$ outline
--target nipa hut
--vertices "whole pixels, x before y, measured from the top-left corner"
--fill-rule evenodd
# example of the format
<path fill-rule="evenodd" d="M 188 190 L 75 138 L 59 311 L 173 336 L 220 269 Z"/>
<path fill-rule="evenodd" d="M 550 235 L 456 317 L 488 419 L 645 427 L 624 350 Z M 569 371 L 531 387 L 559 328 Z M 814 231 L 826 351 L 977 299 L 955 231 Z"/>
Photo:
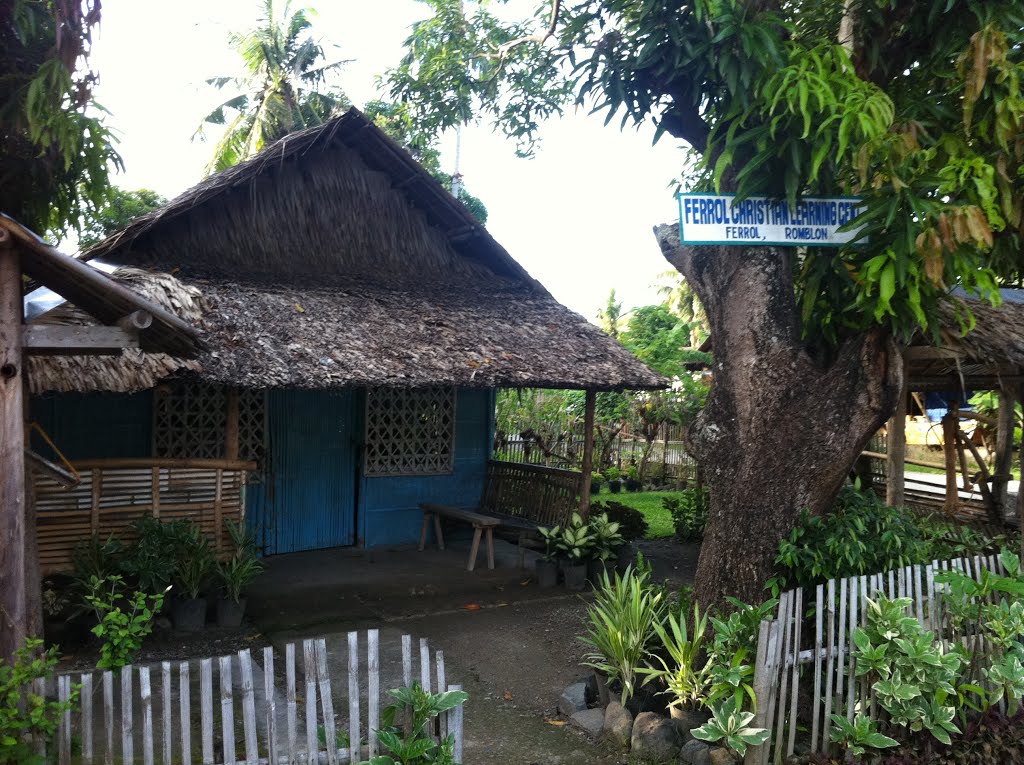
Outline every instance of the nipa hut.
<path fill-rule="evenodd" d="M 921 334 L 904 352 L 904 391 L 895 414 L 886 427 L 887 450 L 886 463 L 887 502 L 896 505 L 908 504 L 931 510 L 940 505 L 947 514 L 980 517 L 997 523 L 1024 518 L 1024 496 L 1018 491 L 1014 502 L 1007 488 L 1012 478 L 1015 404 L 1024 398 L 1024 290 L 1002 289 L 1002 302 L 997 307 L 955 291 L 942 307 L 939 319 L 941 338 L 937 345 Z M 926 409 L 920 394 L 937 394 L 949 404 L 941 425 L 942 462 L 906 458 L 908 408 L 914 403 L 920 411 Z M 960 399 L 978 391 L 998 391 L 999 406 L 995 417 L 959 408 Z M 990 460 L 964 431 L 971 429 L 964 421 L 983 424 L 997 433 Z M 905 464 L 944 469 L 944 488 L 923 477 L 908 478 L 905 473 Z M 1020 464 L 1024 468 L 1024 448 Z"/>
<path fill-rule="evenodd" d="M 471 506 L 480 499 L 494 431 L 494 395 L 498 387 L 550 387 L 594 390 L 658 388 L 666 383 L 612 339 L 552 298 L 427 171 L 355 109 L 335 121 L 284 138 L 251 160 L 214 176 L 94 247 L 86 256 L 122 266 L 114 276 L 203 330 L 204 351 L 194 360 L 130 350 L 115 360 L 80 357 L 32 360 L 33 416 L 84 476 L 81 485 L 68 491 L 44 484 L 37 487 L 41 538 L 52 520 L 52 545 L 41 544 L 44 562 L 55 568 L 67 561 L 69 539 L 118 529 L 142 512 L 197 519 L 223 544 L 223 520 L 244 518 L 265 555 L 345 545 L 375 546 L 414 542 L 419 534 L 419 501 Z M 64 305 L 40 317 L 37 322 L 85 322 L 75 310 Z"/>

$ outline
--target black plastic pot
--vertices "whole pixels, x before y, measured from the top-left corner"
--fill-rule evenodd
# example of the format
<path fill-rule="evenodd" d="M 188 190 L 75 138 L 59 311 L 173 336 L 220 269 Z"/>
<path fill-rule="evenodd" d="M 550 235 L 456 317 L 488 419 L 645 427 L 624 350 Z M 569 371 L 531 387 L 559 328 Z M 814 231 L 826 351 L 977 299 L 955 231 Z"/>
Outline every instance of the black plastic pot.
<path fill-rule="evenodd" d="M 608 484 L 610 492 L 614 494 L 620 493 L 622 486 L 621 480 L 611 480 Z"/>
<path fill-rule="evenodd" d="M 535 568 L 538 584 L 542 588 L 548 588 L 555 587 L 558 582 L 559 564 L 555 561 L 551 561 L 542 559 L 538 559 L 535 564 Z"/>
<path fill-rule="evenodd" d="M 587 578 L 594 587 L 598 586 L 602 579 L 602 574 L 609 570 L 611 567 L 608 562 L 601 560 L 590 560 L 587 564 Z"/>
<path fill-rule="evenodd" d="M 573 564 L 565 562 L 561 563 L 561 570 L 566 588 L 573 591 L 581 591 L 585 589 L 587 577 L 587 567 L 586 563 Z"/>
<path fill-rule="evenodd" d="M 171 616 L 175 629 L 182 632 L 194 632 L 204 628 L 206 620 L 207 599 L 202 597 L 197 599 L 181 598 L 175 600 L 172 606 Z"/>
<path fill-rule="evenodd" d="M 602 484 L 600 481 L 591 481 L 591 494 L 595 495 L 599 494 Z"/>
<path fill-rule="evenodd" d="M 636 492 L 640 490 L 642 486 L 641 482 L 637 479 L 627 478 L 625 481 L 626 488 L 628 492 Z"/>
<path fill-rule="evenodd" d="M 246 599 L 242 598 L 237 602 L 229 598 L 222 598 L 217 600 L 216 621 L 218 627 L 231 628 L 237 628 L 241 626 L 244 616 L 246 608 Z"/>

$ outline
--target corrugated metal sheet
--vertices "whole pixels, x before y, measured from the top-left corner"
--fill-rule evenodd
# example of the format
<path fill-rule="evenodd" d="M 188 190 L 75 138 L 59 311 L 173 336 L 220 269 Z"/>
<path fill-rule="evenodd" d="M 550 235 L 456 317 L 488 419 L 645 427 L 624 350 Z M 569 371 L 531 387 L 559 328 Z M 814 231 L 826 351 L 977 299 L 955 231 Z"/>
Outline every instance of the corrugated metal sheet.
<path fill-rule="evenodd" d="M 267 470 L 263 482 L 249 487 L 247 498 L 249 524 L 264 554 L 276 554 L 355 544 L 355 483 L 356 469 L 353 444 L 353 398 L 349 391 L 332 392 L 285 390 L 269 392 L 267 401 L 268 441 Z"/>

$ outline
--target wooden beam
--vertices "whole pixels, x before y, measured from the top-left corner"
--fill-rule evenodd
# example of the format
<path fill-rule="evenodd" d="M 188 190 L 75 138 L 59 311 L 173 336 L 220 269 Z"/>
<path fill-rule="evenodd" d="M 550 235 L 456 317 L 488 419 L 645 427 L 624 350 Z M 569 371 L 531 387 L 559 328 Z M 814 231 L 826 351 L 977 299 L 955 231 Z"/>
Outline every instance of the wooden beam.
<path fill-rule="evenodd" d="M 585 520 L 589 515 L 590 505 L 591 474 L 593 469 L 593 447 L 596 400 L 596 391 L 589 388 L 586 392 L 585 403 L 584 438 L 581 471 L 580 504 L 580 512 Z"/>
<path fill-rule="evenodd" d="M 907 464 L 935 469 L 941 470 L 945 470 L 945 464 L 936 462 L 929 461 L 906 457 L 903 461 Z M 882 460 L 886 460 L 888 455 L 884 453 L 867 450 L 863 450 L 861 454 L 866 457 Z"/>
<path fill-rule="evenodd" d="M 226 398 L 226 405 L 225 458 L 229 460 L 237 460 L 240 452 L 239 433 L 240 429 L 239 390 L 235 387 L 228 387 Z"/>
<path fill-rule="evenodd" d="M 1019 465 L 1021 472 L 1021 483 L 1018 487 L 1016 506 L 1017 513 L 1020 544 L 1020 553 L 1024 555 L 1024 438 L 1022 438 L 1019 459 Z M 1024 405 L 1024 385 L 1020 385 L 1014 390 L 1016 400 Z M 1013 397 L 1008 396 L 1011 402 Z"/>
<path fill-rule="evenodd" d="M 959 410 L 958 413 L 959 417 L 963 419 L 968 419 L 984 423 L 993 426 L 998 426 L 998 419 L 970 410 Z"/>
<path fill-rule="evenodd" d="M 957 462 L 956 435 L 958 428 L 958 418 L 955 412 L 951 409 L 942 417 L 943 440 L 943 448 L 945 460 L 946 492 L 944 511 L 949 517 L 955 514 L 959 501 L 959 491 L 957 483 Z"/>
<path fill-rule="evenodd" d="M 5 231 L 0 231 L 0 541 L 0 661 L 10 661 L 16 649 L 23 645 L 27 636 L 26 584 L 25 579 L 25 496 L 23 362 L 21 345 L 22 337 L 22 280 L 19 256 L 12 244 L 12 237 Z"/>
<path fill-rule="evenodd" d="M 18 249 L 22 250 L 21 265 L 25 273 L 50 288 L 75 305 L 104 323 L 113 323 L 137 310 L 149 312 L 153 319 L 152 325 L 145 330 L 142 340 L 144 350 L 164 352 L 177 356 L 192 357 L 202 346 L 198 329 L 166 309 L 148 300 L 84 262 L 68 256 L 51 246 L 10 218 L 0 213 L 0 225 L 14 240 Z"/>
<path fill-rule="evenodd" d="M 904 362 L 904 370 L 903 381 L 895 410 L 887 428 L 887 449 L 886 472 L 887 476 L 886 497 L 886 504 L 895 507 L 902 507 L 905 499 L 904 492 L 904 480 L 906 453 L 906 421 L 908 392 L 907 387 L 906 366 Z"/>
<path fill-rule="evenodd" d="M 124 348 L 139 348 L 139 330 L 131 330 L 116 326 L 57 325 L 36 324 L 24 326 L 23 339 L 25 353 L 32 355 L 119 355 Z"/>
<path fill-rule="evenodd" d="M 1015 403 L 1013 394 L 1005 390 L 999 390 L 999 407 L 997 417 L 997 430 L 994 469 L 995 473 L 992 488 L 994 505 L 1001 518 L 1006 516 L 1008 502 L 1008 483 L 1012 469 L 1013 455 L 1013 438 L 1015 423 Z"/>
<path fill-rule="evenodd" d="M 985 506 L 993 523 L 1001 523 L 1005 521 L 997 515 L 996 504 L 991 489 L 991 476 L 985 463 L 977 448 L 962 429 L 958 434 L 959 442 L 966 445 L 978 465 L 981 476 L 978 485 Z"/>
<path fill-rule="evenodd" d="M 905 349 L 903 354 L 905 361 L 934 360 L 953 360 L 963 358 L 960 352 L 947 348 L 927 346 L 910 346 Z"/>
<path fill-rule="evenodd" d="M 939 392 L 960 391 L 962 387 L 967 390 L 997 390 L 1008 385 L 1016 385 L 1024 383 L 1024 377 L 1019 372 L 1002 375 L 987 374 L 983 375 L 964 376 L 963 382 L 958 375 L 940 376 L 911 376 L 910 383 L 910 389 L 915 391 L 932 392 Z"/>

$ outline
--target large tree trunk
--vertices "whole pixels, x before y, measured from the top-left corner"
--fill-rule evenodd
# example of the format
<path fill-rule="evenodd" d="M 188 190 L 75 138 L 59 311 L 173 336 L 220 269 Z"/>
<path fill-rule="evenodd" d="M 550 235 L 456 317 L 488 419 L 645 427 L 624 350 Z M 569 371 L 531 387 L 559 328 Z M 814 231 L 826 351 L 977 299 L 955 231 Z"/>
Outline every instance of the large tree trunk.
<path fill-rule="evenodd" d="M 879 330 L 847 342 L 823 364 L 810 355 L 801 338 L 790 263 L 791 251 L 774 247 L 730 246 L 681 246 L 676 224 L 654 229 L 664 256 L 688 279 L 705 308 L 714 343 L 713 382 L 706 407 L 687 433 L 688 447 L 703 470 L 711 495 L 711 510 L 696 574 L 696 600 L 705 608 L 721 604 L 727 594 L 752 603 L 765 599 L 764 584 L 771 575 L 779 541 L 789 533 L 803 507 L 818 512 L 826 511 L 865 444 L 891 414 L 901 385 L 902 370 L 894 343 Z"/>

